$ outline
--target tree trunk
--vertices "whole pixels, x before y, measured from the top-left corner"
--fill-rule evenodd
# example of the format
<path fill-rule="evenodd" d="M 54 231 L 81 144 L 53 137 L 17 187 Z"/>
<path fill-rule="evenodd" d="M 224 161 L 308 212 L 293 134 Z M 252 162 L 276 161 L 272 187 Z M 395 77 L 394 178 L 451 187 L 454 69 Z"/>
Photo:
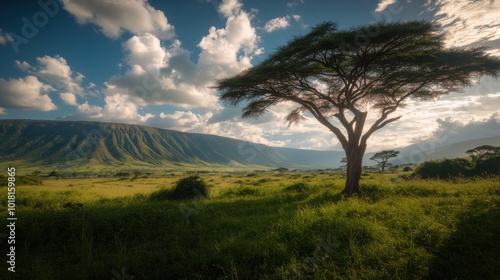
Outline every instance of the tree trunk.
<path fill-rule="evenodd" d="M 362 169 L 362 161 L 365 150 L 365 147 L 361 146 L 362 147 L 354 147 L 346 151 L 347 161 L 347 176 L 344 190 L 341 192 L 344 194 L 350 194 L 359 193 L 360 189 L 359 186 L 359 182 L 361 177 Z"/>

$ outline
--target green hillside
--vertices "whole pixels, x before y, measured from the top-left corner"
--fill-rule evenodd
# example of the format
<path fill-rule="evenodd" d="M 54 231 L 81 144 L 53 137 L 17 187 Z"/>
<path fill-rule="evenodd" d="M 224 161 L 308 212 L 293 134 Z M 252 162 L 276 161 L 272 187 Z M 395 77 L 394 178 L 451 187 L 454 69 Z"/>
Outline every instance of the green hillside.
<path fill-rule="evenodd" d="M 334 162 L 331 155 L 326 155 L 323 159 L 317 158 L 315 153 L 307 157 L 308 151 L 297 150 L 280 153 L 280 150 L 266 146 L 218 136 L 174 131 L 134 125 L 92 122 L 56 121 L 21 120 L 0 120 L 0 140 L 3 144 L 0 148 L 0 162 L 8 162 L 19 161 L 32 166 L 53 166 L 61 169 L 88 166 L 206 166 L 261 167 L 331 167 Z M 331 158 L 331 164 L 325 163 L 325 158 Z"/>

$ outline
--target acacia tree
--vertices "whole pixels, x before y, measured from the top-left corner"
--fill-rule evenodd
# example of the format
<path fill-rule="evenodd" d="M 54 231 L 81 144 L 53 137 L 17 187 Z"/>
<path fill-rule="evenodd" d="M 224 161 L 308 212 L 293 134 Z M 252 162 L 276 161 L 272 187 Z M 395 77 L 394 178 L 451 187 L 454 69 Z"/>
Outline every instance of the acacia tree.
<path fill-rule="evenodd" d="M 379 166 L 380 166 L 381 170 L 381 171 L 385 171 L 385 167 L 389 166 L 388 165 L 388 160 L 391 158 L 396 157 L 399 153 L 399 151 L 391 150 L 385 150 L 374 154 L 370 159 L 376 161 Z"/>
<path fill-rule="evenodd" d="M 220 93 L 220 98 L 226 105 L 235 106 L 244 102 L 243 117 L 257 117 L 267 112 L 274 105 L 284 102 L 288 102 L 296 105 L 285 119 L 291 124 L 297 123 L 311 116 L 327 128 L 338 138 L 347 158 L 347 173 L 344 193 L 359 193 L 359 182 L 362 170 L 362 159 L 367 146 L 367 141 L 374 132 L 397 120 L 402 116 L 390 116 L 409 99 L 426 100 L 461 90 L 472 83 L 472 77 L 484 75 L 498 76 L 500 69 L 500 60 L 486 55 L 483 48 L 462 49 L 446 49 L 436 27 L 430 23 L 418 21 L 411 22 L 383 23 L 345 30 L 338 30 L 335 23 L 327 22 L 316 26 L 307 34 L 296 37 L 285 45 L 279 48 L 265 60 L 235 76 L 219 80 L 215 87 Z"/>
<path fill-rule="evenodd" d="M 484 158 L 488 155 L 492 155 L 500 153 L 500 147 L 497 147 L 489 145 L 483 145 L 477 147 L 473 149 L 467 150 L 466 153 L 470 155 L 472 160 L 476 162 Z"/>

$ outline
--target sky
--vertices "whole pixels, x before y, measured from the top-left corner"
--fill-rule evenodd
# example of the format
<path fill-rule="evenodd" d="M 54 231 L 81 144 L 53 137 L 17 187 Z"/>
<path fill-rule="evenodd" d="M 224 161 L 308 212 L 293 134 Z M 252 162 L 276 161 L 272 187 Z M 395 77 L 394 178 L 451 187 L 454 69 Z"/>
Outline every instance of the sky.
<path fill-rule="evenodd" d="M 341 29 L 384 21 L 428 20 L 438 25 L 448 47 L 486 46 L 490 55 L 500 56 L 500 1 L 488 0 L 355 0 L 343 1 L 321 0 L 191 0 L 175 1 L 147 0 L 40 0 L 36 1 L 10 1 L 3 3 L 0 12 L 0 119 L 85 120 L 136 124 L 188 132 L 212 134 L 274 146 L 321 150 L 341 150 L 340 144 L 333 134 L 310 116 L 301 124 L 289 126 L 284 119 L 293 105 L 281 104 L 272 108 L 269 113 L 257 119 L 241 119 L 241 107 L 226 107 L 218 101 L 218 92 L 212 88 L 217 79 L 233 76 L 257 64 L 295 36 L 305 35 L 313 26 L 326 21 L 336 22 Z M 395 113 L 403 116 L 400 120 L 378 131 L 369 139 L 367 152 L 406 146 L 427 139 L 439 139 L 440 135 L 467 140 L 500 135 L 500 80 L 485 77 L 475 80 L 475 86 L 432 101 L 412 101 Z"/>

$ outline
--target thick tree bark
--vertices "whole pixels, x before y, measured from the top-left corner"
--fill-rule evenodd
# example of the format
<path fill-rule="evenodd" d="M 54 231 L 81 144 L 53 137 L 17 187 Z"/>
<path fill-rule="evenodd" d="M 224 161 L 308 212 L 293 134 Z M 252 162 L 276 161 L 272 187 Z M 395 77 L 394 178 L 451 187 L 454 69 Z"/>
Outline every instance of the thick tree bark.
<path fill-rule="evenodd" d="M 344 194 L 350 194 L 359 193 L 360 189 L 359 183 L 360 181 L 362 170 L 362 162 L 363 156 L 367 145 L 362 145 L 360 146 L 352 147 L 346 152 L 347 162 L 347 176 L 344 190 L 341 192 Z"/>

